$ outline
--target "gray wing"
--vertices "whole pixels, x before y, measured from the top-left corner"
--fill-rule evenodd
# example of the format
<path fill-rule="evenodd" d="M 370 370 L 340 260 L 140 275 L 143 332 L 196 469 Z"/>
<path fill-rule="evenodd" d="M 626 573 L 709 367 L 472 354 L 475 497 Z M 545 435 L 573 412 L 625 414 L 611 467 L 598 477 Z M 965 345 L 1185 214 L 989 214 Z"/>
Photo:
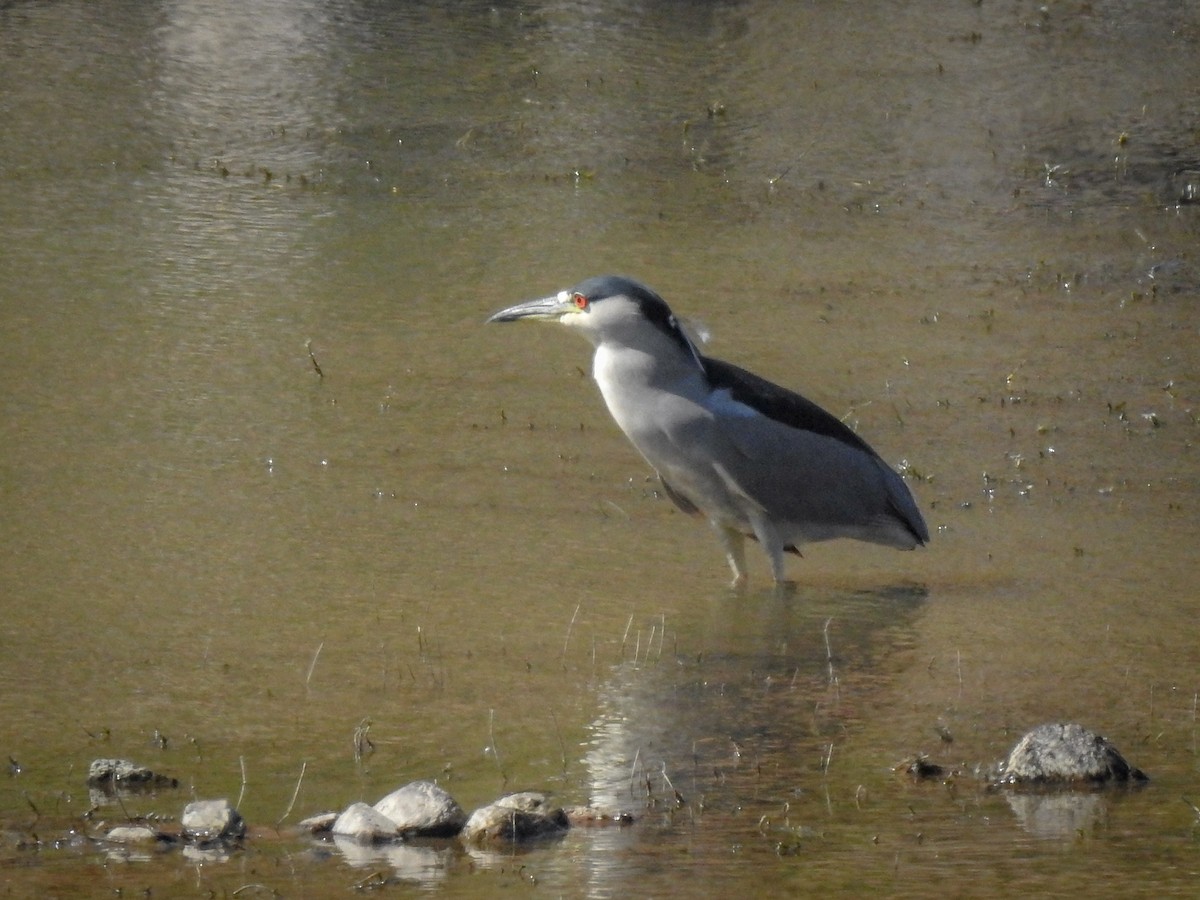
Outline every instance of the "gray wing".
<path fill-rule="evenodd" d="M 710 379 L 718 389 L 711 402 L 724 408 L 713 420 L 723 439 L 734 451 L 723 455 L 725 474 L 741 492 L 760 506 L 777 522 L 789 523 L 797 540 L 815 540 L 840 536 L 856 537 L 900 547 L 911 547 L 929 540 L 927 527 L 906 484 L 869 445 L 843 423 L 807 399 L 727 363 L 705 359 Z"/>

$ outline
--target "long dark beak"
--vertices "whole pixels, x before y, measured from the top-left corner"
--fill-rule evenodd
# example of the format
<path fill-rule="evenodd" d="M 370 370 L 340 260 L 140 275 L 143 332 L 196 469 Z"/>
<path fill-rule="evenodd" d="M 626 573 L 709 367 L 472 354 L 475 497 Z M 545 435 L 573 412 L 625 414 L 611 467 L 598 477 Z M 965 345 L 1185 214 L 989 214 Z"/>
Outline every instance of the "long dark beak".
<path fill-rule="evenodd" d="M 570 299 L 570 295 L 566 291 L 559 294 L 541 299 L 529 301 L 506 308 L 495 313 L 487 319 L 487 323 L 500 322 L 510 322 L 525 318 L 557 320 L 567 313 L 575 311 L 575 307 Z"/>

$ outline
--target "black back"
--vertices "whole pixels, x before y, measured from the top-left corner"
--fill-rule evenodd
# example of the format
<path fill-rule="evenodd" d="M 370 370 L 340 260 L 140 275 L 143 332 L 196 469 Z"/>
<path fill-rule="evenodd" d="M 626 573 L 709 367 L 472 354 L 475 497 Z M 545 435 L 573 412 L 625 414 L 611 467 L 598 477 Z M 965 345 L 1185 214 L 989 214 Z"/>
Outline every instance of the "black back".
<path fill-rule="evenodd" d="M 848 426 L 813 402 L 802 396 L 728 362 L 704 356 L 702 362 L 714 389 L 728 389 L 733 399 L 756 410 L 765 416 L 792 427 L 832 438 L 878 458 L 874 450 Z"/>

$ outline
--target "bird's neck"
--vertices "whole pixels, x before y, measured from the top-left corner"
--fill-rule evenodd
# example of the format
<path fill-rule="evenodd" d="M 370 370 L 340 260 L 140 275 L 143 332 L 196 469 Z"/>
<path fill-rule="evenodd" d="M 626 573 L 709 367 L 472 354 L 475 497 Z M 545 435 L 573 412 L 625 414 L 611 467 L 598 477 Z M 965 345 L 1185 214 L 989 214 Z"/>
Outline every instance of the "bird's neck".
<path fill-rule="evenodd" d="M 678 346 L 664 337 L 653 334 L 637 342 L 605 341 L 596 347 L 593 363 L 593 375 L 602 388 L 608 381 L 642 387 L 668 387 L 680 381 L 693 379 L 703 374 L 696 360 L 680 351 Z"/>
<path fill-rule="evenodd" d="M 593 375 L 611 413 L 628 435 L 635 421 L 643 418 L 645 405 L 666 394 L 702 402 L 705 393 L 703 372 L 694 359 L 679 352 L 678 346 L 659 348 L 610 342 L 605 342 L 596 348 L 593 364 Z"/>

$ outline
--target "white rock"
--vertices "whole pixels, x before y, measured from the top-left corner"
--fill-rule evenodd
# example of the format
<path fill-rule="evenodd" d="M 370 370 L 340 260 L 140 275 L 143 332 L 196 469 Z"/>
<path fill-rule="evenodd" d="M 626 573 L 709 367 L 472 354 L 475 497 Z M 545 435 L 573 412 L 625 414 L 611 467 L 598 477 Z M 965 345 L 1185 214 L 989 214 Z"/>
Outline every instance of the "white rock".
<path fill-rule="evenodd" d="M 416 781 L 402 787 L 388 795 L 375 804 L 374 809 L 393 821 L 402 832 L 425 836 L 449 837 L 457 834 L 462 828 L 467 818 L 465 812 L 449 793 L 432 781 Z"/>
<path fill-rule="evenodd" d="M 223 840 L 237 840 L 245 834 L 245 823 L 241 816 L 226 799 L 195 801 L 186 805 L 180 821 L 184 838 L 200 842 Z"/>
<path fill-rule="evenodd" d="M 332 833 L 337 836 L 347 837 L 362 843 L 370 843 L 396 840 L 401 837 L 400 829 L 392 820 L 365 803 L 358 802 L 351 805 L 339 815 L 332 828 Z"/>
<path fill-rule="evenodd" d="M 109 830 L 105 837 L 106 840 L 118 843 L 147 843 L 157 841 L 163 838 L 161 834 L 150 827 L 142 826 L 124 825 L 126 826 L 116 826 Z"/>

